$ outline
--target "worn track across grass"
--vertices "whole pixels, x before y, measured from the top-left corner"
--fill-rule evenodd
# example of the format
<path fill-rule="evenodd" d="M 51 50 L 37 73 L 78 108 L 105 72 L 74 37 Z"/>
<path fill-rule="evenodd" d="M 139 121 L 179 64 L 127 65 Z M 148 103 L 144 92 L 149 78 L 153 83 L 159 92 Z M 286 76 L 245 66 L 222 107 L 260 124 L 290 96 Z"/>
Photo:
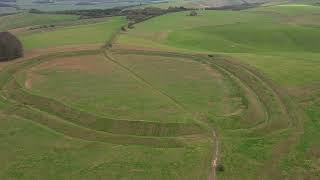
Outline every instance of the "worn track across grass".
<path fill-rule="evenodd" d="M 276 135 L 295 128 L 294 134 L 288 138 L 283 139 L 276 144 L 273 149 L 273 158 L 267 161 L 259 174 L 257 178 L 262 177 L 261 175 L 265 175 L 271 173 L 278 177 L 281 177 L 276 165 L 281 159 L 290 149 L 296 142 L 298 133 L 301 133 L 303 113 L 295 106 L 290 97 L 286 95 L 285 91 L 275 85 L 271 80 L 267 78 L 261 73 L 252 67 L 238 62 L 229 57 L 218 55 L 209 56 L 198 54 L 188 54 L 172 52 L 133 50 L 125 50 L 117 49 L 113 51 L 113 53 L 126 54 L 133 54 L 157 56 L 178 57 L 187 58 L 207 64 L 216 69 L 233 81 L 235 86 L 237 86 L 240 94 L 246 103 L 246 108 L 245 113 L 240 113 L 243 119 L 251 119 L 252 126 L 239 129 L 232 129 L 228 133 L 243 134 L 248 134 L 245 136 L 257 137 Z M 216 143 L 214 146 L 211 172 L 208 179 L 216 179 L 216 169 L 219 153 L 219 140 L 216 135 L 212 136 Z M 213 134 L 217 134 L 214 130 Z"/>

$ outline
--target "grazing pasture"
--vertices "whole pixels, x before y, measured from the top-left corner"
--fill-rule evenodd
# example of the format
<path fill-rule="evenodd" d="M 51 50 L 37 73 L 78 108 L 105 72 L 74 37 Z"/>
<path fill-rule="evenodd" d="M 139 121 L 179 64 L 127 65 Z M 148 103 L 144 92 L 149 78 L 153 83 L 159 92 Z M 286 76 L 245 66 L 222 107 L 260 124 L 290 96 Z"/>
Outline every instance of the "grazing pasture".
<path fill-rule="evenodd" d="M 170 179 L 187 175 L 189 180 L 207 176 L 205 170 L 209 167 L 205 160 L 207 159 L 209 154 L 208 142 L 204 141 L 198 141 L 192 146 L 177 148 L 154 148 L 136 145 L 128 146 L 88 141 L 71 138 L 39 124 L 27 119 L 18 118 L 13 116 L 8 116 L 0 115 L 0 125 L 1 138 L 6 140 L 6 143 L 1 143 L 1 170 L 0 175 L 1 179 L 21 178 L 26 179 L 40 179 L 44 177 L 51 179 L 85 179 L 106 178 L 114 180 L 121 178 L 144 179 Z"/>
<path fill-rule="evenodd" d="M 163 122 L 185 122 L 192 121 L 192 117 L 186 113 L 170 99 L 157 91 L 144 82 L 138 79 L 132 74 L 108 59 L 102 55 L 92 55 L 90 56 L 77 56 L 52 60 L 34 67 L 26 73 L 26 80 L 22 82 L 28 89 L 38 94 L 56 99 L 78 109 L 83 110 L 103 116 L 120 119 L 158 121 Z"/>
<path fill-rule="evenodd" d="M 39 25 L 45 25 L 56 24 L 64 22 L 68 22 L 77 20 L 80 17 L 73 15 L 66 15 L 46 14 L 36 14 L 28 13 L 22 12 L 24 13 L 19 13 L 11 15 L 1 16 L 0 17 L 0 31 L 6 31 L 12 29 L 25 27 Z"/>
<path fill-rule="evenodd" d="M 213 125 L 219 129 L 222 144 L 221 160 L 225 166 L 230 168 L 228 172 L 218 173 L 219 179 L 256 179 L 272 173 L 273 177 L 297 179 L 307 176 L 315 180 L 319 175 L 317 159 L 320 147 L 311 135 L 316 135 L 316 128 L 319 124 L 314 119 L 319 106 L 318 101 L 319 87 L 319 48 L 318 39 L 320 33 L 316 19 L 320 17 L 318 13 L 320 6 L 294 5 L 280 5 L 257 8 L 238 12 L 226 11 L 199 11 L 199 16 L 190 17 L 184 12 L 164 15 L 136 25 L 134 30 L 120 36 L 117 42 L 119 47 L 134 49 L 143 49 L 147 50 L 153 46 L 163 51 L 194 52 L 217 54 L 231 60 L 232 64 L 213 60 L 212 64 L 226 70 L 231 78 L 235 75 L 243 83 L 251 88 L 262 104 L 269 117 L 265 120 L 260 121 L 256 128 L 236 129 L 242 126 L 236 126 L 237 122 L 249 122 L 237 117 L 211 118 Z M 268 121 L 280 122 L 280 118 L 290 120 L 279 124 L 271 125 L 271 129 L 267 128 L 266 124 L 274 124 Z M 243 73 L 241 68 L 234 69 L 232 63 L 241 63 L 245 68 Z M 269 107 L 269 99 L 276 98 L 272 101 L 284 103 L 277 108 L 277 103 Z M 282 105 L 289 109 L 283 111 L 283 115 L 277 114 Z M 140 48 L 134 45 L 139 43 L 143 42 Z M 251 70 L 250 74 L 245 75 L 247 70 Z M 274 93 L 273 97 L 263 99 Z M 263 89 L 270 91 L 266 95 Z M 249 80 L 250 75 L 256 80 Z M 273 133 L 263 133 L 271 130 Z M 251 115 L 245 118 L 256 117 Z M 259 85 L 259 81 L 264 82 Z M 287 110 L 289 114 L 285 115 Z M 214 55 L 213 59 L 217 59 Z"/>
<path fill-rule="evenodd" d="M 320 7 L 312 6 L 297 6 L 285 6 L 263 7 L 255 9 L 237 12 L 229 11 L 200 11 L 199 16 L 193 17 L 187 16 L 188 12 L 182 12 L 164 15 L 143 23 L 137 24 L 135 29 L 119 37 L 119 44 L 126 44 L 130 45 L 142 42 L 144 47 L 148 47 L 148 41 L 152 48 L 154 45 L 185 49 L 192 51 L 235 53 L 266 53 L 300 51 L 314 52 L 318 52 L 319 30 L 317 26 L 300 25 L 296 23 L 291 24 L 288 19 L 300 18 L 299 13 L 292 12 L 304 12 L 303 17 L 311 16 L 314 18 L 320 16 L 313 13 L 320 10 Z M 293 10 L 300 7 L 301 11 Z"/>
<path fill-rule="evenodd" d="M 198 11 L 198 16 L 188 16 L 189 12 L 170 13 L 153 18 L 120 32 L 120 28 L 127 23 L 124 17 L 112 17 L 99 22 L 56 27 L 19 33 L 19 37 L 28 50 L 59 48 L 100 44 L 115 40 L 111 48 L 67 50 L 63 52 L 46 54 L 29 59 L 21 59 L 0 64 L 0 179 L 80 179 L 215 179 L 320 179 L 320 148 L 319 140 L 320 82 L 319 22 L 313 21 L 319 18 L 319 6 L 292 4 L 271 5 L 240 11 Z"/>
<path fill-rule="evenodd" d="M 113 18 L 108 18 L 105 22 L 101 22 L 90 24 L 80 25 L 60 28 L 52 30 L 47 31 L 22 34 L 20 38 L 23 44 L 26 49 L 41 48 L 56 47 L 66 45 L 92 44 L 103 44 L 107 42 L 113 35 L 119 31 L 121 26 L 125 24 L 126 21 L 124 17 L 115 17 Z"/>

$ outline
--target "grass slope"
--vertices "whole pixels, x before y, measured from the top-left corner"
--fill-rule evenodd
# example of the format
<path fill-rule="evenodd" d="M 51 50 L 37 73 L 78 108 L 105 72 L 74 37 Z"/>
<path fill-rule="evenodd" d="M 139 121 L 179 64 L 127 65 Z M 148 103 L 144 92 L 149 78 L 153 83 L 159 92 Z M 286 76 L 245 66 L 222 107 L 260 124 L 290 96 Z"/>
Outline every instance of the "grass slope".
<path fill-rule="evenodd" d="M 118 42 L 121 44 L 138 44 L 143 41 L 143 46 L 148 47 L 148 41 L 150 47 L 156 44 L 166 45 L 168 47 L 178 48 L 193 51 L 216 52 L 226 52 L 230 53 L 237 52 L 248 52 L 252 53 L 263 52 L 284 52 L 297 51 L 318 52 L 317 46 L 319 46 L 319 29 L 317 24 L 313 25 L 300 25 L 296 23 L 291 23 L 290 19 L 294 19 L 294 17 L 303 14 L 303 16 L 318 16 L 313 13 L 319 11 L 320 7 L 305 5 L 307 6 L 284 6 L 262 7 L 257 9 L 238 12 L 228 11 L 205 11 L 199 12 L 199 16 L 193 17 L 188 16 L 188 13 L 184 12 L 169 14 L 155 18 L 143 23 L 137 24 L 135 29 L 120 37 Z"/>
<path fill-rule="evenodd" d="M 11 29 L 24 27 L 38 25 L 44 25 L 53 24 L 77 20 L 80 17 L 73 15 L 65 15 L 45 14 L 41 14 L 23 13 L 19 13 L 17 14 L 4 16 L 0 17 L 0 31 L 6 31 Z"/>
<path fill-rule="evenodd" d="M 55 47 L 66 45 L 92 44 L 102 44 L 106 42 L 120 29 L 120 27 L 126 23 L 125 17 L 112 17 L 114 18 L 109 18 L 104 22 L 82 25 L 61 28 L 55 29 L 51 31 L 38 32 L 25 34 L 19 36 L 23 44 L 26 49 Z"/>
<path fill-rule="evenodd" d="M 210 119 L 213 126 L 219 129 L 221 140 L 221 157 L 220 161 L 227 168 L 225 172 L 218 174 L 219 179 L 270 179 L 274 178 L 283 179 L 319 179 L 319 160 L 320 145 L 315 139 L 319 123 L 316 119 L 319 109 L 319 53 L 319 24 L 317 20 L 319 16 L 319 6 L 295 4 L 280 5 L 269 6 L 237 12 L 227 11 L 201 11 L 197 17 L 190 17 L 184 12 L 164 15 L 136 25 L 135 29 L 121 35 L 118 41 L 119 47 L 137 48 L 137 44 L 142 44 L 140 48 L 146 49 L 153 47 L 161 50 L 197 52 L 223 55 L 242 65 L 238 65 L 221 61 L 214 57 L 211 62 L 215 67 L 219 67 L 229 72 L 231 76 L 239 77 L 241 82 L 250 87 L 263 103 L 269 117 L 265 122 L 255 128 L 246 128 L 240 129 L 236 126 L 225 125 L 229 121 L 233 125 L 240 122 L 241 118 L 233 117 L 222 118 L 214 117 Z M 282 108 L 278 103 L 271 105 L 279 100 L 288 108 L 289 115 L 282 114 L 276 111 Z M 289 117 L 295 117 L 283 124 L 276 124 Z"/>

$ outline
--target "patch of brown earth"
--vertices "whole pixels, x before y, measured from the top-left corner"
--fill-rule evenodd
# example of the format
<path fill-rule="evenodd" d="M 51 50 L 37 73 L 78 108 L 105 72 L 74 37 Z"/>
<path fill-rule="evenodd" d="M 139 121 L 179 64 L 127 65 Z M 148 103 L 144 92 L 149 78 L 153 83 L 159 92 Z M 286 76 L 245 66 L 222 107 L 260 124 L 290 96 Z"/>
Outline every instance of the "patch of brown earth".
<path fill-rule="evenodd" d="M 319 92 L 320 86 L 319 82 L 314 84 L 305 86 L 292 87 L 288 87 L 287 90 L 292 97 L 295 97 L 302 107 L 306 107 L 310 105 L 310 103 L 311 103 L 317 100 L 317 98 L 315 95 Z"/>
<path fill-rule="evenodd" d="M 46 77 L 37 73 L 33 72 L 28 72 L 27 74 L 27 78 L 24 84 L 25 88 L 28 89 L 32 89 L 33 82 L 42 82 L 46 80 Z"/>
<path fill-rule="evenodd" d="M 283 22 L 287 24 L 294 25 L 319 25 L 320 23 L 320 14 L 305 14 L 307 15 L 302 15 L 290 17 L 284 18 Z"/>
<path fill-rule="evenodd" d="M 46 78 L 38 73 L 40 72 L 38 71 L 49 69 L 66 71 L 71 72 L 76 72 L 97 73 L 102 74 L 107 73 L 111 71 L 111 68 L 108 67 L 103 60 L 103 59 L 96 55 L 88 55 L 84 56 L 68 57 L 50 60 L 35 66 L 29 69 L 26 74 L 27 74 L 27 78 L 25 82 L 25 86 L 28 90 L 32 88 L 33 81 L 34 82 L 44 81 Z"/>
<path fill-rule="evenodd" d="M 31 68 L 31 71 L 37 71 L 47 69 L 70 70 L 73 71 L 81 71 L 91 73 L 104 73 L 109 72 L 110 69 L 106 66 L 105 61 L 102 60 L 102 56 L 101 59 L 99 56 L 95 55 L 85 55 L 87 56 L 82 56 L 68 57 L 56 59 L 42 63 L 38 65 Z"/>
<path fill-rule="evenodd" d="M 309 155 L 310 153 L 310 156 L 316 158 L 320 158 L 320 145 L 318 144 L 314 144 L 310 146 L 308 152 Z"/>
<path fill-rule="evenodd" d="M 156 38 L 154 39 L 158 41 L 167 39 L 167 38 L 171 31 L 172 32 L 171 30 L 170 30 L 166 30 L 168 31 L 162 31 L 155 34 L 155 36 Z"/>
<path fill-rule="evenodd" d="M 74 45 L 68 45 L 56 47 L 47 48 L 31 49 L 30 50 L 28 49 L 24 51 L 24 56 L 20 58 L 16 59 L 17 60 L 24 60 L 34 58 L 39 56 L 46 55 L 53 53 L 67 52 L 78 51 L 91 50 L 95 50 L 99 49 L 104 45 L 100 43 L 97 44 L 92 44 Z"/>
<path fill-rule="evenodd" d="M 9 64 L 10 64 L 10 61 L 6 62 L 0 62 L 0 71 Z"/>
<path fill-rule="evenodd" d="M 25 82 L 25 86 L 27 89 L 31 89 L 32 87 L 32 79 L 34 78 L 28 78 Z"/>
<path fill-rule="evenodd" d="M 291 95 L 296 97 L 309 96 L 310 96 L 317 92 L 320 88 L 320 83 L 315 83 L 315 84 L 304 86 L 292 87 L 288 87 L 287 90 L 290 94 Z"/>
<path fill-rule="evenodd" d="M 223 78 L 222 74 L 218 71 L 210 67 L 209 65 L 205 64 L 201 64 L 208 74 L 210 74 L 210 76 L 214 77 L 216 79 L 222 80 Z"/>
<path fill-rule="evenodd" d="M 30 28 L 33 26 L 28 26 L 30 27 L 25 27 L 17 28 L 9 30 L 9 32 L 16 35 L 22 33 L 30 31 Z"/>

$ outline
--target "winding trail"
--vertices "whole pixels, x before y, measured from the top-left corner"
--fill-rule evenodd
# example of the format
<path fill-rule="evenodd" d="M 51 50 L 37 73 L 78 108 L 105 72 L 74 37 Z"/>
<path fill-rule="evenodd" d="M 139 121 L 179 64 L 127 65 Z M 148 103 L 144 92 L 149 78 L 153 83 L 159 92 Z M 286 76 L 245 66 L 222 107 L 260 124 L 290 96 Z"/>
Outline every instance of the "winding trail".
<path fill-rule="evenodd" d="M 210 170 L 211 168 L 208 178 L 208 180 L 215 180 L 217 179 L 216 174 L 216 170 L 218 165 L 219 153 L 219 139 L 215 130 L 212 131 L 212 136 L 213 140 L 215 143 L 214 142 L 213 153 L 211 162 L 211 166 Z"/>

